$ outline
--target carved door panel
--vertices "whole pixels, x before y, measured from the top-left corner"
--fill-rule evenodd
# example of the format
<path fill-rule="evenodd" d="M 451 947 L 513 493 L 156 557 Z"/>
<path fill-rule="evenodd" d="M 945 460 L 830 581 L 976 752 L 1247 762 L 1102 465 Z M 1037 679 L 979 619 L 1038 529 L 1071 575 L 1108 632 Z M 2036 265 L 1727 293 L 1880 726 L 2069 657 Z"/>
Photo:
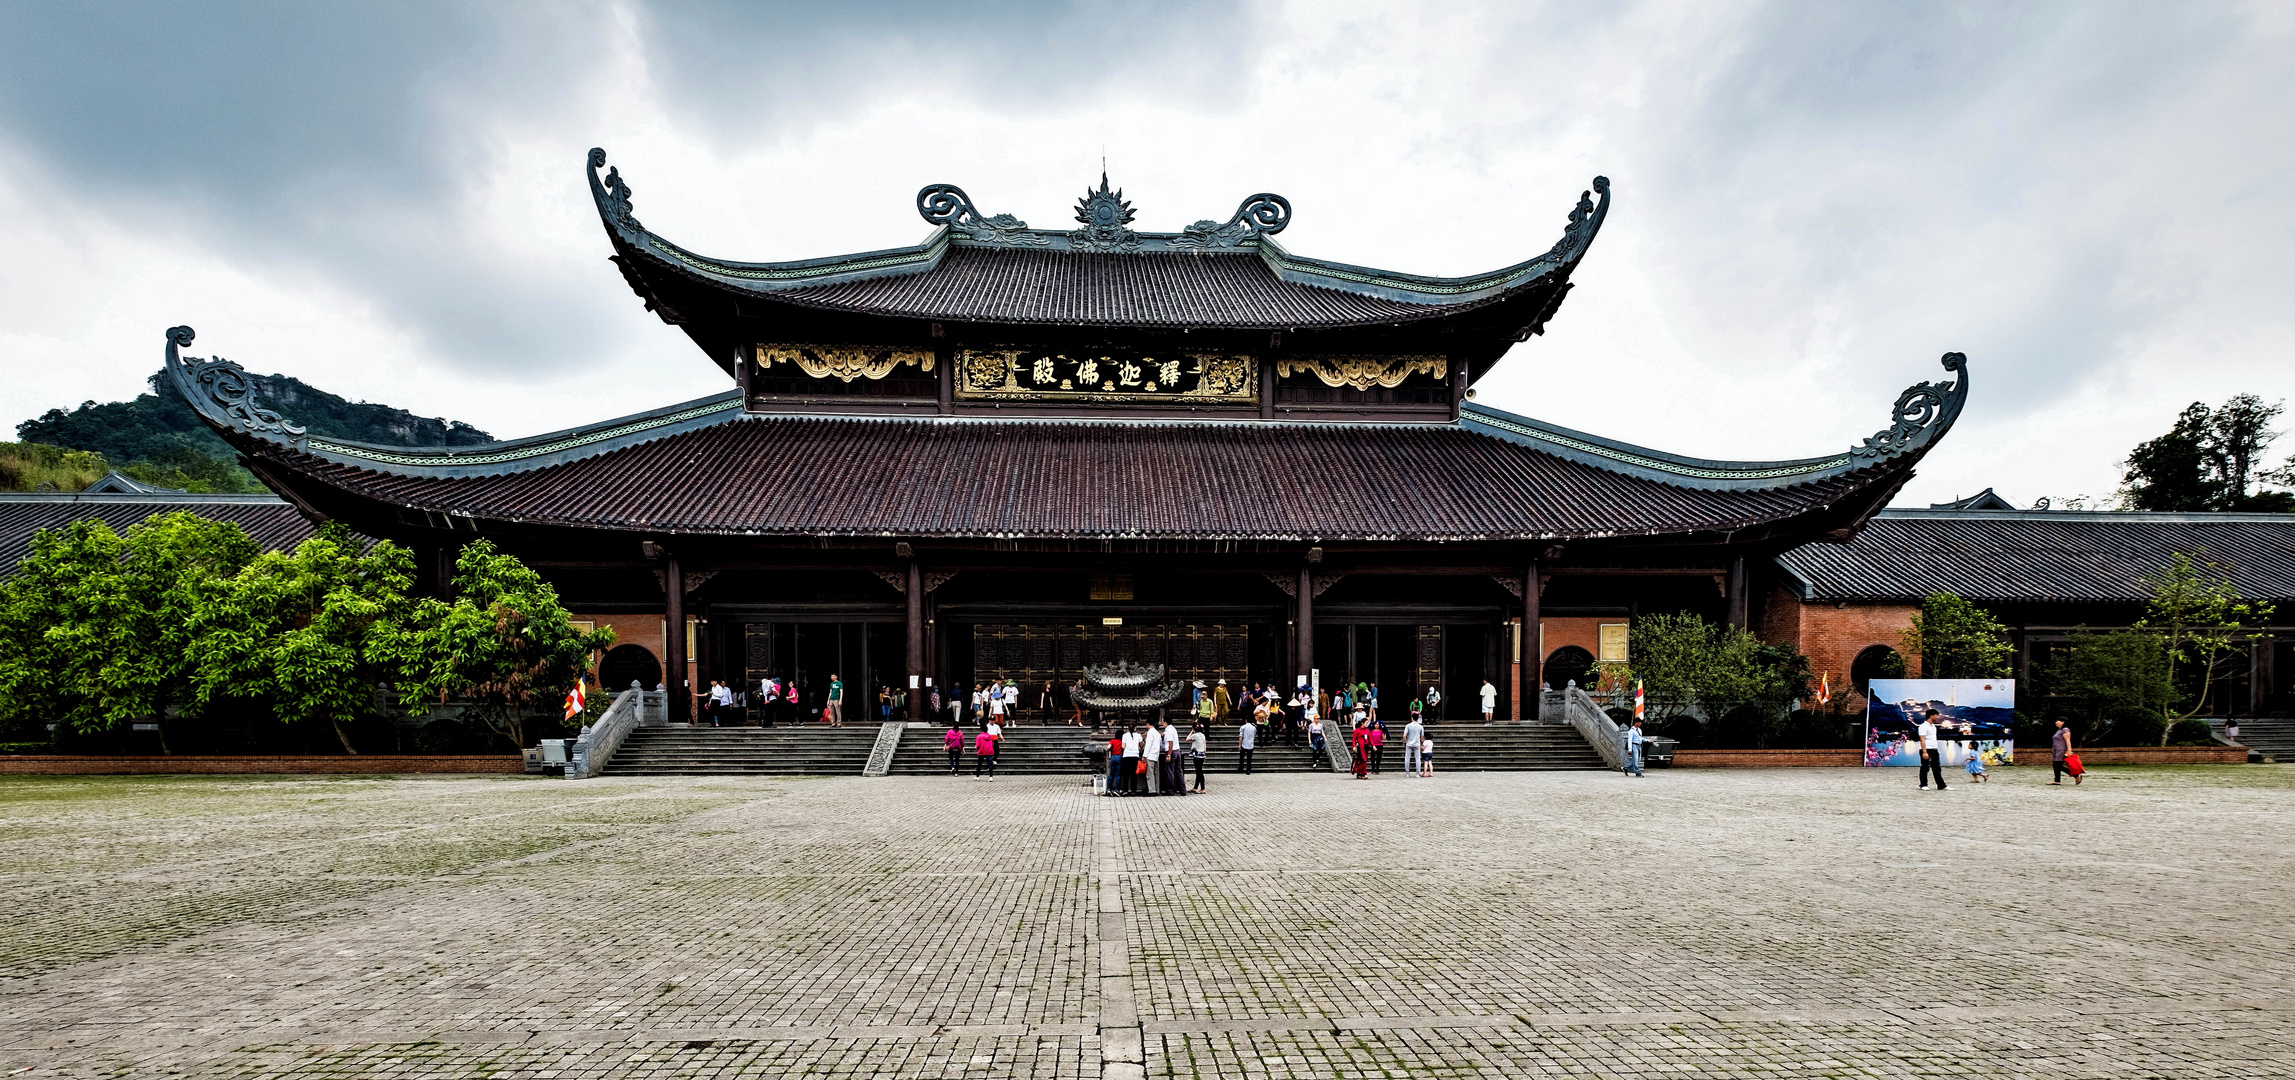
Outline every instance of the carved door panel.
<path fill-rule="evenodd" d="M 1416 628 L 1416 680 L 1411 692 L 1413 698 L 1424 695 L 1429 687 L 1443 687 L 1444 629 L 1441 625 L 1423 625 Z"/>
<path fill-rule="evenodd" d="M 762 681 L 771 675 L 774 639 L 772 623 L 749 623 L 744 625 L 743 654 L 744 690 L 751 695 L 754 704 Z"/>

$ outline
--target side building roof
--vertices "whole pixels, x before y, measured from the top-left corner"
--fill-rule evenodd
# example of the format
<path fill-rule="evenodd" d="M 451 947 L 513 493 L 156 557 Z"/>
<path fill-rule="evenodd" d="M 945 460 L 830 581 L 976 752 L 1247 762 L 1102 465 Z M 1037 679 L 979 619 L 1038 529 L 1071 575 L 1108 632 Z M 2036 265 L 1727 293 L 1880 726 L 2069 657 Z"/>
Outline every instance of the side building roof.
<path fill-rule="evenodd" d="M 1457 424 L 1325 423 L 1275 421 L 745 415 L 733 393 L 562 432 L 475 447 L 378 447 L 320 440 L 253 402 L 245 374 L 227 360 L 182 357 L 190 329 L 170 331 L 167 367 L 180 392 L 275 487 L 317 515 L 362 511 L 432 528 L 475 529 L 487 524 L 719 535 L 1115 539 L 1458 541 L 1672 536 L 1746 542 L 1851 530 L 1892 494 L 1958 415 L 1968 389 L 1963 357 L 1944 358 L 1954 383 L 1919 383 L 1899 398 L 1892 425 L 1842 454 L 1784 462 L 1722 462 L 1680 457 L 1474 406 Z"/>
<path fill-rule="evenodd" d="M 239 524 L 259 546 L 267 550 L 291 548 L 315 532 L 315 525 L 293 505 L 273 494 L 244 495 L 198 494 L 159 491 L 142 493 L 0 493 L 0 576 L 11 573 L 29 552 L 37 531 L 59 528 L 78 520 L 99 519 L 119 532 L 156 514 L 182 511 Z"/>
<path fill-rule="evenodd" d="M 2152 595 L 2143 578 L 2157 574 L 2175 552 L 2194 554 L 2214 562 L 2246 597 L 2295 601 L 2295 514 L 2184 513 L 1890 509 L 1878 513 L 1852 540 L 1808 543 L 1776 556 L 1791 588 L 1806 601 L 1914 601 L 1935 591 L 1949 591 L 1977 602 L 2140 602 Z"/>

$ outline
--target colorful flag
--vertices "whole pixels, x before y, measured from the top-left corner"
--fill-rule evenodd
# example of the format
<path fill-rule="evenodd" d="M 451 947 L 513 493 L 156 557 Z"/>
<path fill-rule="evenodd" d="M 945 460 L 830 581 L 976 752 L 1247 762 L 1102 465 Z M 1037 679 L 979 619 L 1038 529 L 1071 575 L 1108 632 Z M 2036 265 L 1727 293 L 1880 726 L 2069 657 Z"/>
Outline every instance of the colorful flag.
<path fill-rule="evenodd" d="M 564 707 L 564 719 L 571 720 L 582 713 L 586 706 L 583 681 L 578 681 L 566 697 Z"/>
<path fill-rule="evenodd" d="M 1637 679 L 1635 685 L 1633 719 L 1638 722 L 1644 718 L 1645 704 L 1644 686 L 1642 680 Z"/>
<path fill-rule="evenodd" d="M 1828 705 L 1830 701 L 1829 684 L 1829 674 L 1821 676 L 1820 685 L 1817 697 L 1819 705 Z"/>

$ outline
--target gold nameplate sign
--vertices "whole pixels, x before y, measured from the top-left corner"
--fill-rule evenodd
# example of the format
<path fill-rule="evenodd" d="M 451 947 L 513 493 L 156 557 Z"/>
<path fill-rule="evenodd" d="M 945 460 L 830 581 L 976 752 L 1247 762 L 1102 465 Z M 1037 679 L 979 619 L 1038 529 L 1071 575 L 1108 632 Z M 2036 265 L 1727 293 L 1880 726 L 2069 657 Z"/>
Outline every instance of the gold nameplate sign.
<path fill-rule="evenodd" d="M 1277 361 L 1278 377 L 1288 377 L 1297 372 L 1309 372 L 1329 387 L 1368 390 L 1374 387 L 1395 388 L 1414 374 L 1425 373 L 1438 382 L 1447 376 L 1447 357 L 1439 355 L 1306 355 L 1282 358 Z"/>
<path fill-rule="evenodd" d="M 975 400 L 1143 402 L 1248 403 L 1257 399 L 1257 360 L 1247 355 L 1102 349 L 1058 351 L 1018 348 L 959 350 L 954 357 L 957 397 Z"/>
<path fill-rule="evenodd" d="M 773 371 L 776 365 L 791 365 L 813 378 L 835 378 L 848 383 L 860 378 L 880 381 L 898 367 L 911 364 L 927 374 L 935 369 L 935 353 L 929 349 L 892 347 L 759 344 L 755 350 L 759 371 L 766 374 L 791 374 Z"/>

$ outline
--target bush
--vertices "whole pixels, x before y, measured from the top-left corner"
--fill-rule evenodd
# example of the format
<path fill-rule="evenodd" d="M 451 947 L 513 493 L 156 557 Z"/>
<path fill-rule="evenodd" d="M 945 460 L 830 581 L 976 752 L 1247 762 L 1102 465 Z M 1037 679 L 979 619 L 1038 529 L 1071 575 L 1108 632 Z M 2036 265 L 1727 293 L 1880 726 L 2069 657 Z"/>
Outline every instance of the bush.
<path fill-rule="evenodd" d="M 2140 706 L 2118 706 L 2106 711 L 2112 744 L 2127 746 L 2152 746 L 2160 744 L 2167 727 L 2167 721 L 2160 712 Z M 2092 738 L 2085 741 L 2090 745 L 2100 745 L 2100 740 Z"/>
<path fill-rule="evenodd" d="M 2187 718 L 2176 722 L 2168 731 L 2168 740 L 2171 745 L 2212 745 L 2214 741 L 2213 731 L 2207 721 L 2195 718 Z"/>

